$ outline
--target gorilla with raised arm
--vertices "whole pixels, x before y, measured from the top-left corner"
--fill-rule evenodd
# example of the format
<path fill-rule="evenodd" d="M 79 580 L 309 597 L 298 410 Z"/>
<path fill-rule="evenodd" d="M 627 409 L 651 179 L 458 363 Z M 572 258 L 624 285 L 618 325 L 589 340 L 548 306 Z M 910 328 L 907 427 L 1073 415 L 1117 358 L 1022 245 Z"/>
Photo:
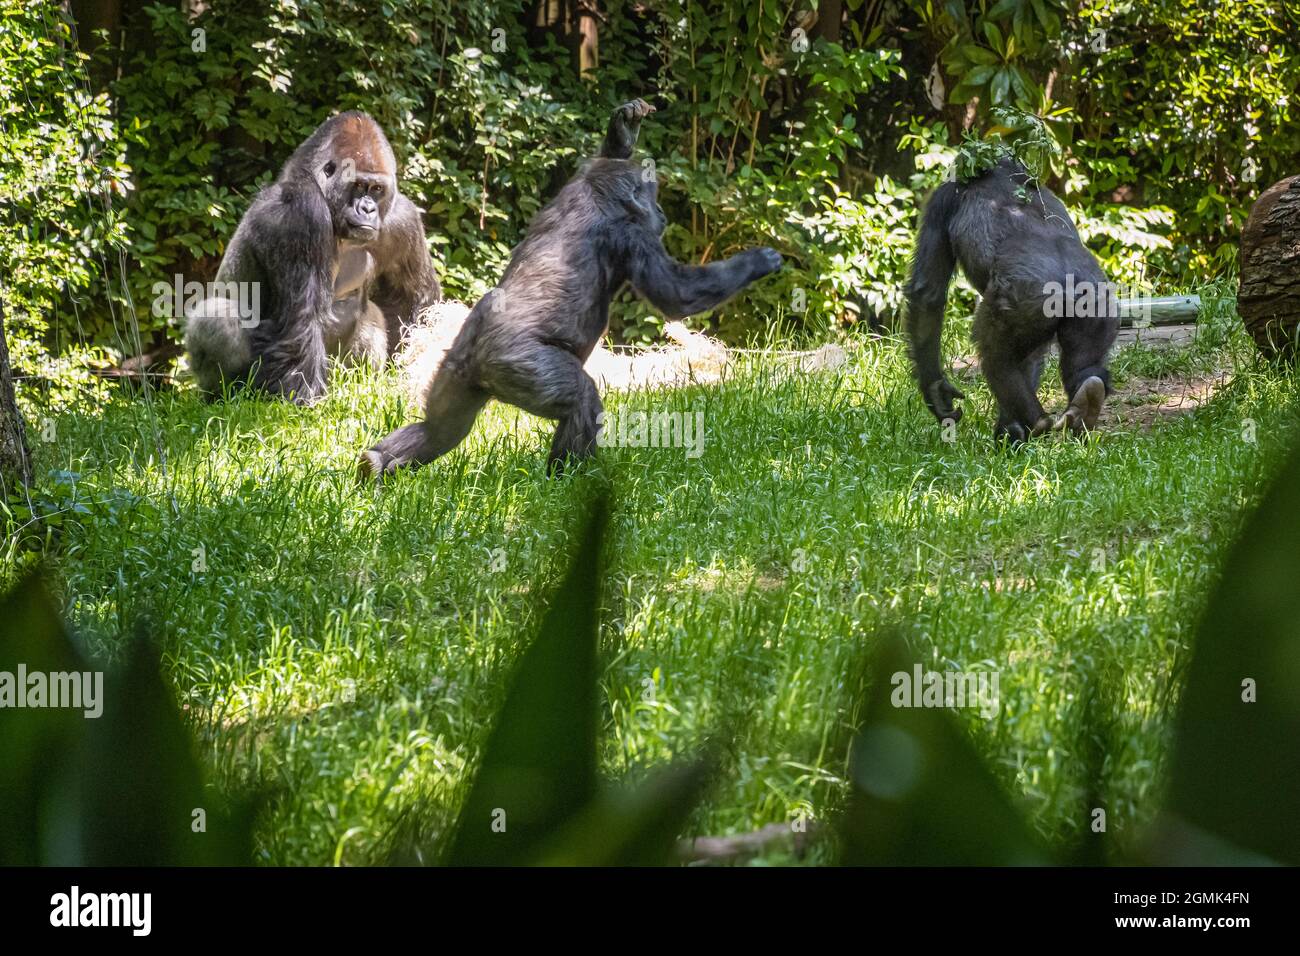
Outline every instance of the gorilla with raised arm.
<path fill-rule="evenodd" d="M 286 162 L 277 180 L 259 193 L 241 221 L 220 264 L 215 282 L 227 292 L 205 301 L 186 316 L 185 343 L 199 385 L 209 394 L 219 392 L 222 382 L 246 383 L 304 405 L 320 398 L 327 388 L 328 356 L 335 354 L 381 366 L 398 346 L 405 328 L 422 308 L 440 299 L 440 289 L 426 244 L 420 210 L 398 190 L 394 153 L 380 127 L 364 113 L 346 112 L 323 122 Z M 243 284 L 252 284 L 258 306 L 253 315 L 241 315 L 238 303 L 249 298 L 235 291 Z"/>
<path fill-rule="evenodd" d="M 782 257 L 771 248 L 752 248 L 722 261 L 694 267 L 670 259 L 660 239 L 667 222 L 657 200 L 657 180 L 630 159 L 642 120 L 653 108 L 638 99 L 615 110 L 600 154 L 588 161 L 534 220 L 514 252 L 498 286 L 476 303 L 429 387 L 424 421 L 397 429 L 360 456 L 361 477 L 382 476 L 402 467 L 425 464 L 453 449 L 465 438 L 483 405 L 492 397 L 558 423 L 547 464 L 551 470 L 591 454 L 596 442 L 601 403 L 595 384 L 582 367 L 608 326 L 608 304 L 625 282 L 671 319 L 716 308 L 752 282 L 781 268 Z"/>
<path fill-rule="evenodd" d="M 940 422 L 962 417 L 952 401 L 965 397 L 945 376 L 940 364 L 940 340 L 949 284 L 957 264 L 981 296 L 972 330 L 983 371 L 1000 409 L 994 435 L 1015 444 L 1052 429 L 1079 433 L 1094 427 L 1111 385 L 1106 359 L 1118 332 L 1118 300 L 1094 256 L 1083 245 L 1065 207 L 1049 189 L 1035 185 L 1024 166 L 1009 157 L 970 182 L 945 182 L 927 202 L 917 240 L 911 275 L 906 285 L 907 329 L 917 381 L 927 406 Z M 1037 397 L 1044 356 L 1052 341 L 1059 343 L 1061 377 L 1069 407 L 1060 417 L 1046 414 Z"/>

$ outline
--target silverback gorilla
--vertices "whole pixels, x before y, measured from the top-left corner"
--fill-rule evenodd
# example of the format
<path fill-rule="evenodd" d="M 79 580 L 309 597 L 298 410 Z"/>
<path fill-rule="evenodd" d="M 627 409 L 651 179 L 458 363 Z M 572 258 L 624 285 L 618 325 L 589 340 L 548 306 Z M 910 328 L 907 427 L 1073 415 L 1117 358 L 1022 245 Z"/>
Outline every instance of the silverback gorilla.
<path fill-rule="evenodd" d="M 582 366 L 607 328 L 609 300 L 626 283 L 669 317 L 678 318 L 714 308 L 756 280 L 781 268 L 782 258 L 773 248 L 751 248 L 723 261 L 700 266 L 683 265 L 668 256 L 660 239 L 667 222 L 658 202 L 656 176 L 630 160 L 642 120 L 653 108 L 638 99 L 615 110 L 603 147 L 534 219 L 496 287 L 475 305 L 430 385 L 423 422 L 399 428 L 362 454 L 358 469 L 362 478 L 383 476 L 401 467 L 425 464 L 453 449 L 465 438 L 481 408 L 492 397 L 558 422 L 547 465 L 557 471 L 568 457 L 582 458 L 593 452 L 602 405 L 595 385 Z"/>
<path fill-rule="evenodd" d="M 1083 245 L 1065 207 L 1050 190 L 1030 185 L 1030 173 L 1009 157 L 978 178 L 966 183 L 947 182 L 934 192 L 924 212 L 910 277 L 906 287 L 908 333 L 917 380 L 927 406 L 939 421 L 960 419 L 961 413 L 951 402 L 965 396 L 948 381 L 940 366 L 940 339 L 949 283 L 957 263 L 982 296 L 972 325 L 980 364 L 1000 409 L 994 435 L 1015 444 L 1052 429 L 1080 432 L 1093 428 L 1110 388 L 1106 359 L 1118 331 L 1118 301 L 1094 257 Z M 1059 344 L 1061 377 L 1069 407 L 1059 418 L 1045 414 L 1037 396 L 1044 355 L 1054 338 Z"/>
<path fill-rule="evenodd" d="M 440 298 L 440 290 L 426 243 L 419 209 L 397 190 L 395 157 L 385 135 L 369 115 L 348 111 L 325 121 L 289 158 L 276 181 L 258 194 L 238 227 L 221 262 L 215 282 L 229 290 L 252 282 L 258 304 L 255 316 L 239 315 L 238 296 L 208 298 L 186 318 L 185 343 L 198 384 L 209 393 L 219 392 L 222 382 L 247 383 L 305 405 L 321 397 L 326 390 L 328 355 L 337 354 L 381 366 L 400 343 L 402 332 L 420 309 Z"/>

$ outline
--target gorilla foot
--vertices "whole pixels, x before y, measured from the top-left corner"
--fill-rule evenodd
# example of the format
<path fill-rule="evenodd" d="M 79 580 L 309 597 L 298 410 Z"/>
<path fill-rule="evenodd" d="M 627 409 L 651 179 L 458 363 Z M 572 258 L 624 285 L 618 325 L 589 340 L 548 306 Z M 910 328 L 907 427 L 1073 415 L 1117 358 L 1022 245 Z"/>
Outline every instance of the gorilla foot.
<path fill-rule="evenodd" d="M 368 483 L 382 477 L 385 472 L 385 464 L 382 454 L 372 448 L 361 453 L 357 466 L 357 483 Z"/>
<path fill-rule="evenodd" d="M 1033 426 L 1030 432 L 1031 437 L 1036 437 L 1051 431 L 1059 427 L 1059 423 L 1063 420 L 1063 416 L 1059 418 L 1050 414 L 1044 414 Z"/>
<path fill-rule="evenodd" d="M 546 474 L 548 478 L 558 478 L 568 474 L 572 474 L 586 461 L 592 457 L 591 452 L 581 452 L 571 450 L 563 452 L 552 451 L 548 456 L 546 466 Z"/>
<path fill-rule="evenodd" d="M 358 481 L 363 483 L 383 478 L 402 467 L 417 466 L 428 459 L 421 453 L 426 446 L 426 431 L 423 423 L 415 423 L 395 430 L 377 444 L 362 452 L 358 459 L 357 470 Z"/>
<path fill-rule="evenodd" d="M 1005 421 L 999 420 L 995 426 L 994 433 L 995 440 L 1011 448 L 1016 448 L 1025 443 L 1031 434 L 1021 423 L 1014 421 Z"/>
<path fill-rule="evenodd" d="M 1030 436 L 1037 436 L 1053 431 L 1070 432 L 1078 436 L 1094 429 L 1104 403 L 1106 392 L 1105 383 L 1099 377 L 1093 376 L 1086 379 L 1077 390 L 1067 410 L 1060 416 L 1045 414 L 1033 425 Z"/>
<path fill-rule="evenodd" d="M 1076 433 L 1094 430 L 1105 400 L 1106 386 L 1102 379 L 1096 376 L 1090 376 L 1080 385 L 1063 417 L 1065 426 Z"/>

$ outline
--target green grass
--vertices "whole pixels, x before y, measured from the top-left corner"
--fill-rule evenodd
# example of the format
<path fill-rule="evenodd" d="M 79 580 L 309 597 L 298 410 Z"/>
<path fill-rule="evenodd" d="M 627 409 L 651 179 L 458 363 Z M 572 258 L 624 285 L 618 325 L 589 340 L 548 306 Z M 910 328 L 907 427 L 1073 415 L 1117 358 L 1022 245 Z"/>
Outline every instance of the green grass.
<path fill-rule="evenodd" d="M 1007 790 L 1019 797 L 1042 836 L 1068 846 L 1089 823 L 1080 755 L 1097 744 L 1088 699 L 1106 700 L 1103 796 L 1113 837 L 1129 842 L 1159 806 L 1170 724 L 1193 627 L 1218 561 L 1293 433 L 1297 407 L 1293 378 L 1257 363 L 1228 303 L 1217 305 L 1192 348 L 1122 350 L 1113 366 L 1120 391 L 1135 376 L 1172 380 L 1226 369 L 1229 383 L 1201 409 L 1141 426 L 1120 424 L 1087 440 L 1045 440 L 1012 454 L 993 448 L 991 396 L 980 378 L 963 374 L 967 413 L 955 442 L 945 443 L 915 394 L 898 341 L 852 341 L 847 369 L 809 376 L 788 374 L 773 353 L 751 354 L 721 385 L 607 397 L 607 408 L 704 411 L 708 439 L 698 460 L 677 449 L 603 449 L 596 459 L 561 480 L 543 476 L 550 424 L 492 405 L 464 447 L 436 464 L 373 489 L 353 485 L 355 452 L 408 418 L 395 373 L 339 372 L 330 398 L 311 410 L 248 399 L 205 405 L 190 391 L 158 396 L 152 408 L 123 396 L 99 414 L 57 418 L 57 442 L 37 446 L 42 476 L 37 504 L 60 511 L 53 530 L 30 524 L 0 556 L 0 578 L 47 550 L 70 616 L 94 654 L 111 661 L 142 620 L 166 637 L 166 667 L 220 785 L 272 797 L 259 831 L 261 859 L 276 864 L 380 863 L 400 829 L 441 836 L 456 816 L 512 664 L 536 628 L 547 592 L 560 578 L 583 504 L 606 481 L 615 492 L 603 633 L 603 770 L 615 780 L 693 749 L 725 722 L 740 727 L 721 781 L 692 820 L 692 833 L 745 831 L 804 812 L 825 815 L 842 797 L 847 735 L 859 709 L 858 662 L 886 629 L 897 629 L 938 668 L 999 671 L 1002 711 L 991 721 L 965 710 L 958 718 Z M 1049 369 L 1043 395 L 1059 411 L 1061 399 Z M 958 322 L 947 351 L 970 351 Z"/>

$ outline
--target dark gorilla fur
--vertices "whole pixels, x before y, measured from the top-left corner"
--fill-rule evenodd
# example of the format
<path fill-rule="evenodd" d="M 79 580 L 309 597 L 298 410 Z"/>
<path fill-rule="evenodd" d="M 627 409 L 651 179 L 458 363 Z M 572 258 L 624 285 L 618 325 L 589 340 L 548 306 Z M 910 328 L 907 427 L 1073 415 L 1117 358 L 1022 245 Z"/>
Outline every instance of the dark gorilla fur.
<path fill-rule="evenodd" d="M 961 413 L 951 402 L 964 396 L 946 378 L 940 364 L 940 337 L 949 284 L 956 264 L 982 296 L 972 328 L 982 369 L 1000 408 L 994 436 L 1016 443 L 1054 428 L 1079 432 L 1094 427 L 1111 384 L 1106 362 L 1118 330 L 1118 303 L 1096 259 L 1083 245 L 1065 207 L 1050 190 L 1031 184 L 1029 173 L 1017 162 L 1008 158 L 971 183 L 945 183 L 931 197 L 923 215 L 911 275 L 906 286 L 908 332 L 917 380 L 926 404 L 939 421 L 960 419 Z M 1045 353 L 1054 339 L 1059 343 L 1061 377 L 1069 407 L 1059 418 L 1045 414 L 1037 395 Z M 1064 315 L 1053 316 L 1047 305 L 1049 283 L 1068 287 L 1070 275 L 1076 288 L 1087 282 L 1098 293 L 1090 310 L 1067 307 Z"/>
<path fill-rule="evenodd" d="M 260 312 L 250 321 L 241 321 L 230 298 L 210 298 L 186 318 L 185 344 L 199 385 L 210 394 L 219 391 L 222 381 L 251 384 L 301 404 L 317 400 L 326 391 L 328 356 L 334 354 L 382 366 L 399 344 L 404 330 L 420 309 L 440 299 L 440 289 L 426 244 L 420 210 L 398 191 L 395 158 L 384 133 L 368 115 L 348 111 L 323 122 L 286 162 L 277 180 L 258 194 L 235 232 L 217 273 L 217 283 L 258 283 Z"/>
<path fill-rule="evenodd" d="M 657 202 L 657 179 L 630 159 L 641 121 L 653 108 L 638 100 L 617 109 L 603 147 L 534 219 L 497 286 L 475 305 L 430 385 L 424 421 L 399 428 L 360 456 L 362 478 L 390 473 L 400 467 L 424 464 L 453 449 L 465 438 L 482 406 L 492 397 L 558 422 L 547 465 L 556 469 L 570 456 L 582 459 L 594 450 L 602 405 L 595 385 L 582 366 L 607 328 L 609 300 L 626 283 L 669 317 L 679 318 L 717 307 L 749 284 L 781 267 L 781 255 L 769 248 L 752 248 L 720 262 L 694 267 L 669 258 L 660 239 L 667 222 Z"/>

